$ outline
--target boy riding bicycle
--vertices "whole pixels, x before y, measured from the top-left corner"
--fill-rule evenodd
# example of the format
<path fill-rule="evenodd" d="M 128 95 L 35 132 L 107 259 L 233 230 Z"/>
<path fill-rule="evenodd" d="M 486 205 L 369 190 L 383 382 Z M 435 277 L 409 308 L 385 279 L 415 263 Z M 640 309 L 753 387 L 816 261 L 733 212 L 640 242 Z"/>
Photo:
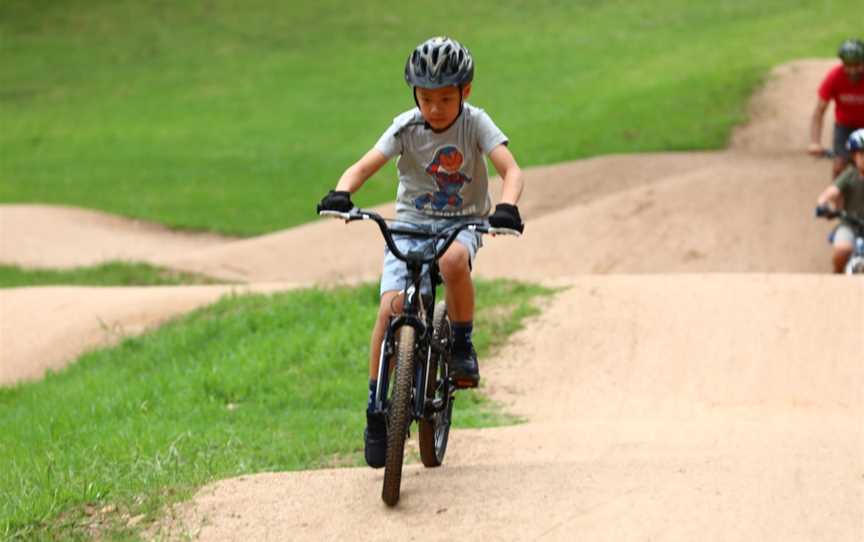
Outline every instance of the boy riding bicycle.
<path fill-rule="evenodd" d="M 349 195 L 355 192 L 390 159 L 399 156 L 397 163 L 399 182 L 396 205 L 396 219 L 405 226 L 431 230 L 487 217 L 492 226 L 523 231 L 517 205 L 523 186 L 520 169 L 507 146 L 508 139 L 483 110 L 466 103 L 471 92 L 474 70 L 473 58 L 467 48 L 447 37 L 434 37 L 416 46 L 406 62 L 404 78 L 412 90 L 416 107 L 397 116 L 372 149 L 344 172 L 337 184 L 320 202 L 317 210 L 350 211 L 354 206 Z M 471 273 L 472 262 L 481 244 L 480 235 L 464 229 L 439 261 L 454 341 L 450 366 L 451 378 L 461 387 L 476 387 L 479 382 L 479 364 L 471 339 L 474 310 L 474 291 Z M 364 434 L 366 462 L 374 469 L 385 464 L 386 442 L 386 423 L 382 416 L 372 413 L 382 339 L 391 316 L 400 312 L 402 305 L 401 292 L 406 276 L 406 265 L 386 250 L 381 281 L 379 311 L 371 336 L 369 363 L 369 401 L 367 405 L 367 426 Z M 501 201 L 490 216 L 491 200 L 488 189 L 487 155 L 503 180 Z M 415 241 L 403 238 L 396 242 L 403 252 Z"/>
<path fill-rule="evenodd" d="M 864 128 L 854 131 L 848 138 L 846 148 L 850 153 L 853 164 L 846 168 L 819 196 L 817 200 L 817 214 L 820 208 L 826 208 L 831 211 L 843 209 L 851 215 L 864 221 Z M 854 249 L 855 232 L 850 224 L 842 222 L 832 234 L 833 253 L 832 258 L 834 273 L 842 273 Z"/>

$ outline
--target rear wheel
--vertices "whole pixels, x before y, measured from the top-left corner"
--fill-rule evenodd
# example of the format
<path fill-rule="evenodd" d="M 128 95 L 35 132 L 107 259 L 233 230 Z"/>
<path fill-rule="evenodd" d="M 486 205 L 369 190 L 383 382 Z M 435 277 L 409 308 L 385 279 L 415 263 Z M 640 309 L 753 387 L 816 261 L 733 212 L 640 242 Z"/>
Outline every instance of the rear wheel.
<path fill-rule="evenodd" d="M 397 363 L 395 371 L 395 377 L 391 387 L 392 395 L 389 403 L 387 444 L 382 498 L 387 505 L 394 506 L 399 501 L 405 441 L 411 418 L 411 392 L 414 368 L 415 328 L 408 326 L 403 326 L 399 331 L 397 342 Z"/>
<path fill-rule="evenodd" d="M 426 397 L 426 409 L 424 417 L 419 424 L 419 445 L 422 463 L 427 467 L 436 467 L 442 464 L 447 446 L 452 417 L 453 401 L 448 374 L 448 370 L 451 335 L 450 323 L 445 302 L 439 302 L 435 308 L 433 319 L 433 339 L 434 349 L 430 358 L 427 374 Z"/>

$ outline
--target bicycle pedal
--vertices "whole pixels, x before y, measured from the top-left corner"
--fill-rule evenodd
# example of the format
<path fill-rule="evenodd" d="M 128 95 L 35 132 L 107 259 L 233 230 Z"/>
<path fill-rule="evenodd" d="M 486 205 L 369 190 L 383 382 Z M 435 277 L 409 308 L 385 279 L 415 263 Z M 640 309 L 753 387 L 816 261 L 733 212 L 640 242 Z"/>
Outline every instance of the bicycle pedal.
<path fill-rule="evenodd" d="M 457 389 L 466 389 L 477 388 L 479 383 L 477 380 L 469 379 L 454 379 L 454 384 Z"/>

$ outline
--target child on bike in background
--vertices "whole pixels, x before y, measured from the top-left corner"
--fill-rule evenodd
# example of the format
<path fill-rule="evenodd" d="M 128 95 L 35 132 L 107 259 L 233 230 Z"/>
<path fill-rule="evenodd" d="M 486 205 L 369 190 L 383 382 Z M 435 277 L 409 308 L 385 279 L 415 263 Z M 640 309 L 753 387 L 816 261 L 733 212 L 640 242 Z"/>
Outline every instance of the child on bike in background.
<path fill-rule="evenodd" d="M 411 89 L 416 107 L 397 116 L 372 149 L 344 172 L 337 184 L 320 202 L 318 210 L 350 211 L 354 206 L 349 196 L 357 190 L 390 159 L 396 157 L 399 181 L 396 205 L 396 219 L 404 226 L 439 230 L 445 226 L 487 217 L 491 226 L 521 230 L 523 226 L 517 206 L 523 187 L 521 171 L 507 145 L 508 139 L 483 110 L 466 103 L 471 93 L 475 65 L 470 52 L 457 41 L 446 37 L 434 37 L 418 45 L 407 59 L 403 76 Z M 471 273 L 472 262 L 481 243 L 479 234 L 464 229 L 439 261 L 454 341 L 450 369 L 453 380 L 461 387 L 476 387 L 479 382 L 478 359 L 471 340 L 475 300 Z M 384 418 L 372 413 L 381 345 L 391 315 L 401 312 L 401 293 L 407 274 L 406 265 L 386 250 L 384 259 L 378 316 L 371 335 L 369 366 L 369 402 L 367 406 L 367 426 L 364 434 L 366 462 L 372 467 L 379 468 L 385 464 L 386 427 Z M 503 180 L 501 201 L 492 214 L 486 163 L 487 155 Z M 399 240 L 401 251 L 416 241 L 409 238 Z"/>
<path fill-rule="evenodd" d="M 819 87 L 817 103 L 812 115 L 810 131 L 811 142 L 807 149 L 809 153 L 819 157 L 825 152 L 821 144 L 823 118 L 829 102 L 833 99 L 835 103 L 835 121 L 833 139 L 834 162 L 832 168 L 832 181 L 850 164 L 850 157 L 844 145 L 852 132 L 864 127 L 864 43 L 859 39 L 847 39 L 839 46 L 838 55 L 842 63 L 831 69 Z"/>
<path fill-rule="evenodd" d="M 839 177 L 821 193 L 817 200 L 817 207 L 826 207 L 832 211 L 842 209 L 859 219 L 864 220 L 864 129 L 858 129 L 851 134 L 846 144 L 846 148 L 850 153 L 853 163 L 843 171 Z M 835 273 L 842 273 L 846 264 L 854 249 L 855 232 L 850 225 L 842 222 L 832 234 L 833 253 L 832 260 Z"/>

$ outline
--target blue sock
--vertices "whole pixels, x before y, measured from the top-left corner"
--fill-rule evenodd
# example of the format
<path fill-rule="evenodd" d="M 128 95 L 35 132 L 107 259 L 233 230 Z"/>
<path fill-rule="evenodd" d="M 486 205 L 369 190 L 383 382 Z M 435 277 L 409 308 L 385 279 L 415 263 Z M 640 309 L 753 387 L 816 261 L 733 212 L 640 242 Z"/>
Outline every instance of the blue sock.
<path fill-rule="evenodd" d="M 372 412 L 376 396 L 377 380 L 369 379 L 369 389 L 367 405 L 367 411 Z"/>
<path fill-rule="evenodd" d="M 468 352 L 472 347 L 471 335 L 473 330 L 473 321 L 468 321 L 466 322 L 452 322 L 451 326 L 454 342 L 454 350 L 462 352 Z"/>

